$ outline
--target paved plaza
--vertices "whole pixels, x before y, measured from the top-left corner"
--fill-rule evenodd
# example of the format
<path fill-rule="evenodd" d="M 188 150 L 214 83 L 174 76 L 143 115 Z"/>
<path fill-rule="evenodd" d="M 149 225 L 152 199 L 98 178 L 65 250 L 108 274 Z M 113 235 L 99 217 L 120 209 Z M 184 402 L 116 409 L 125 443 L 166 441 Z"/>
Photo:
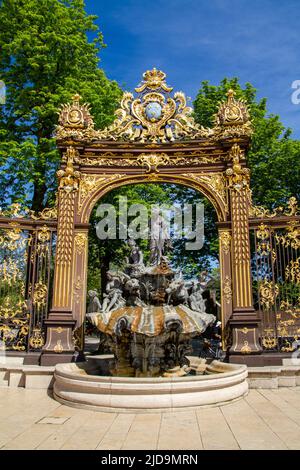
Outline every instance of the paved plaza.
<path fill-rule="evenodd" d="M 107 413 L 77 409 L 61 405 L 43 390 L 0 388 L 0 449 L 98 449 L 113 450 L 162 449 L 167 450 L 198 449 L 300 449 L 300 387 L 271 390 L 251 390 L 246 398 L 231 404 L 222 406 L 177 412 L 138 414 Z"/>

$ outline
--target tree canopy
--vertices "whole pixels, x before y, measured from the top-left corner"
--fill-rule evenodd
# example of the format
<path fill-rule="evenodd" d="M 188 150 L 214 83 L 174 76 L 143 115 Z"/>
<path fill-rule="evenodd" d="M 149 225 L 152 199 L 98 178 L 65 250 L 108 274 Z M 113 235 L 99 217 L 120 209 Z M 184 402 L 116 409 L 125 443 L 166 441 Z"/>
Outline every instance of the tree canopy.
<path fill-rule="evenodd" d="M 14 201 L 29 205 L 36 211 L 53 204 L 57 182 L 55 173 L 60 161 L 53 136 L 59 106 L 69 101 L 74 93 L 80 93 L 84 102 L 90 103 L 96 126 L 102 128 L 111 123 L 122 92 L 118 84 L 109 80 L 99 65 L 99 57 L 104 46 L 103 37 L 96 23 L 96 16 L 86 14 L 83 0 L 0 0 L 0 78 L 6 85 L 6 103 L 0 107 L 0 207 Z M 300 142 L 291 138 L 291 130 L 284 127 L 277 115 L 268 114 L 266 98 L 258 100 L 256 90 L 249 82 L 243 87 L 237 78 L 224 78 L 219 85 L 213 85 L 206 81 L 202 82 L 194 104 L 195 121 L 205 126 L 211 126 L 220 101 L 225 100 L 228 89 L 233 87 L 237 97 L 246 100 L 249 105 L 254 131 L 250 149 L 247 156 L 251 174 L 251 183 L 254 203 L 271 207 L 282 204 L 292 195 L 300 197 Z M 184 247 L 185 240 L 174 240 L 172 259 L 174 266 L 185 266 L 185 274 L 191 276 L 205 268 L 217 266 L 218 244 L 215 212 L 211 205 L 203 196 L 192 189 L 181 186 L 148 184 L 122 187 L 111 192 L 102 200 L 117 205 L 120 196 L 127 196 L 129 202 L 144 203 L 148 208 L 151 203 L 189 203 L 202 202 L 205 206 L 205 244 L 201 250 L 187 252 Z M 93 288 L 113 258 L 117 264 L 126 252 L 125 243 L 119 240 L 98 242 L 94 229 L 97 219 L 94 212 L 91 221 L 92 225 L 89 250 L 89 286 Z M 146 242 L 139 242 L 147 254 Z"/>
<path fill-rule="evenodd" d="M 103 71 L 99 67 L 99 54 L 104 46 L 102 34 L 95 23 L 96 16 L 86 14 L 83 0 L 1 0 L 0 5 L 0 76 L 6 86 L 6 104 L 0 108 L 0 203 L 3 206 L 12 201 L 30 204 L 33 210 L 40 210 L 53 199 L 56 182 L 55 174 L 59 161 L 59 157 L 53 137 L 53 133 L 57 120 L 57 112 L 60 105 L 70 100 L 74 93 L 80 92 L 83 100 L 90 103 L 97 127 L 104 127 L 112 122 L 116 105 L 122 93 L 117 83 L 107 79 Z M 94 38 L 89 41 L 87 33 L 93 33 Z"/>
<path fill-rule="evenodd" d="M 250 83 L 246 83 L 244 89 L 237 78 L 224 78 L 219 85 L 212 85 L 207 81 L 203 81 L 194 103 L 194 112 L 196 121 L 205 126 L 213 126 L 213 116 L 216 112 L 220 102 L 225 100 L 227 91 L 231 88 L 235 90 L 237 98 L 244 99 L 248 104 L 254 130 L 249 151 L 247 155 L 248 165 L 251 171 L 251 186 L 253 193 L 253 201 L 257 204 L 271 208 L 286 202 L 289 197 L 296 196 L 299 200 L 300 192 L 300 141 L 291 139 L 291 129 L 284 127 L 278 115 L 269 114 L 267 108 L 267 98 L 257 100 L 257 91 Z"/>

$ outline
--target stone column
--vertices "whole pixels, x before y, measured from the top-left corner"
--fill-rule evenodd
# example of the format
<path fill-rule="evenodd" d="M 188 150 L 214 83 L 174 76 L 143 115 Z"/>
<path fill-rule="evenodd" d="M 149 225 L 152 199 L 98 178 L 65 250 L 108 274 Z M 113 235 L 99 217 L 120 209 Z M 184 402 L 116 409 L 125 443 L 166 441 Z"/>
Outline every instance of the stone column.
<path fill-rule="evenodd" d="M 78 350 L 82 351 L 84 347 L 84 325 L 86 309 L 86 297 L 87 275 L 88 234 L 88 229 L 75 229 L 74 246 L 74 265 L 73 288 L 72 292 L 73 298 L 73 314 L 76 324 L 74 333 L 75 345 Z"/>
<path fill-rule="evenodd" d="M 45 322 L 47 328 L 45 345 L 42 352 L 41 365 L 52 365 L 61 362 L 71 362 L 74 352 L 74 343 L 72 334 L 75 323 L 72 312 L 73 302 L 73 283 L 74 271 L 73 267 L 74 257 L 74 224 L 75 206 L 77 197 L 80 174 L 73 168 L 73 161 L 75 154 L 75 150 L 71 147 L 69 147 L 66 154 L 66 163 L 65 168 L 58 171 L 57 174 L 59 179 L 58 200 L 58 224 L 53 291 L 52 307 L 49 314 L 48 318 Z"/>
<path fill-rule="evenodd" d="M 249 357 L 261 353 L 261 347 L 259 343 L 259 319 L 253 307 L 252 293 L 250 244 L 248 219 L 249 215 L 249 169 L 241 167 L 240 159 L 244 156 L 238 144 L 234 144 L 231 148 L 229 155 L 233 162 L 233 166 L 227 169 L 226 173 L 229 187 L 232 227 L 232 263 L 233 285 L 233 313 L 230 320 L 230 325 L 232 329 L 232 345 L 229 352 L 231 362 L 257 363 L 257 359 Z"/>
<path fill-rule="evenodd" d="M 229 320 L 232 314 L 232 284 L 231 261 L 231 251 L 232 239 L 231 230 L 224 228 L 219 228 L 219 251 L 221 295 L 221 308 L 222 336 L 222 346 L 225 351 L 227 347 L 230 334 Z"/>

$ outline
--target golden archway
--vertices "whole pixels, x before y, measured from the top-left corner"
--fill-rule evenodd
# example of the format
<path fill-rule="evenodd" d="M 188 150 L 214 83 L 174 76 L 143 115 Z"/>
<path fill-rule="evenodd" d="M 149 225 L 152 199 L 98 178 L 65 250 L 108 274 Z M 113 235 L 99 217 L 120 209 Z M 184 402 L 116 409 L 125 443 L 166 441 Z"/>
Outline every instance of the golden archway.
<path fill-rule="evenodd" d="M 226 190 L 226 182 L 222 173 L 208 173 L 204 174 L 198 173 L 187 173 L 179 175 L 175 175 L 163 173 L 157 173 L 148 175 L 143 174 L 131 175 L 114 174 L 109 176 L 107 175 L 100 175 L 91 180 L 89 175 L 84 175 L 79 191 L 78 208 L 81 223 L 88 223 L 91 212 L 96 202 L 113 189 L 126 185 L 145 183 L 167 183 L 178 184 L 192 188 L 198 191 L 205 196 L 212 204 L 216 211 L 219 222 L 225 222 L 228 214 L 228 206 Z"/>
<path fill-rule="evenodd" d="M 235 99 L 233 91 L 229 89 L 227 101 L 221 104 L 215 118 L 214 128 L 207 129 L 195 123 L 191 115 L 192 109 L 187 106 L 183 92 L 171 93 L 173 89 L 166 84 L 164 72 L 154 69 L 145 73 L 143 82 L 135 89 L 137 96 L 124 92 L 114 123 L 105 130 L 96 130 L 88 105 L 80 103 L 80 95 L 75 95 L 72 103 L 64 105 L 61 110 L 56 134 L 58 147 L 62 156 L 61 168 L 58 172 L 59 183 L 58 200 L 58 233 L 52 308 L 47 319 L 47 339 L 42 360 L 46 364 L 66 361 L 74 352 L 73 331 L 78 331 L 84 318 L 85 308 L 87 261 L 87 237 L 90 213 L 96 202 L 105 194 L 115 188 L 128 184 L 153 182 L 181 184 L 196 189 L 210 200 L 217 212 L 220 243 L 221 293 L 224 331 L 230 320 L 233 335 L 232 354 L 239 355 L 261 353 L 258 341 L 258 320 L 253 308 L 250 273 L 249 225 L 248 221 L 251 202 L 249 183 L 249 172 L 246 166 L 245 156 L 252 130 L 247 107 L 244 102 Z"/>

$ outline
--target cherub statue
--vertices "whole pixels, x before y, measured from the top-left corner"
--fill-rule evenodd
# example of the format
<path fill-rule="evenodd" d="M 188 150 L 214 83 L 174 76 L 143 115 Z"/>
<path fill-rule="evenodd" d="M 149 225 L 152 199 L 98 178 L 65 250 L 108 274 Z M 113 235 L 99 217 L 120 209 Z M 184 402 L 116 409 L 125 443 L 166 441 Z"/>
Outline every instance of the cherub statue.
<path fill-rule="evenodd" d="M 142 252 L 136 243 L 134 239 L 130 238 L 128 241 L 128 246 L 129 246 L 131 250 L 128 260 L 128 264 L 137 265 L 142 265 L 143 263 L 143 254 Z"/>
<path fill-rule="evenodd" d="M 175 279 L 171 282 L 166 290 L 167 296 L 168 294 L 167 301 L 168 304 L 172 303 L 176 305 L 177 304 L 181 303 L 182 304 L 186 304 L 188 299 L 188 293 L 187 288 L 186 288 L 184 279 L 180 277 L 180 278 Z"/>
<path fill-rule="evenodd" d="M 191 309 L 195 311 L 202 312 L 206 312 L 206 305 L 202 295 L 203 290 L 201 284 L 201 282 L 193 281 L 191 289 L 191 293 L 189 297 L 189 304 Z"/>
<path fill-rule="evenodd" d="M 102 307 L 102 312 L 108 312 L 114 309 L 119 308 L 125 305 L 125 300 L 122 295 L 122 288 L 125 279 L 129 279 L 130 278 L 123 273 L 114 273 L 108 270 L 107 275 L 108 282 L 106 286 L 106 291 L 104 295 L 104 299 Z"/>
<path fill-rule="evenodd" d="M 87 313 L 101 312 L 101 304 L 98 295 L 97 291 L 93 290 L 89 290 L 88 293 L 89 298 L 89 302 L 87 310 Z"/>
<path fill-rule="evenodd" d="M 127 281 L 125 285 L 125 289 L 129 292 L 129 296 L 127 300 L 127 305 L 134 306 L 139 306 L 143 305 L 143 303 L 140 297 L 140 285 L 138 279 L 134 278 L 132 278 Z"/>

